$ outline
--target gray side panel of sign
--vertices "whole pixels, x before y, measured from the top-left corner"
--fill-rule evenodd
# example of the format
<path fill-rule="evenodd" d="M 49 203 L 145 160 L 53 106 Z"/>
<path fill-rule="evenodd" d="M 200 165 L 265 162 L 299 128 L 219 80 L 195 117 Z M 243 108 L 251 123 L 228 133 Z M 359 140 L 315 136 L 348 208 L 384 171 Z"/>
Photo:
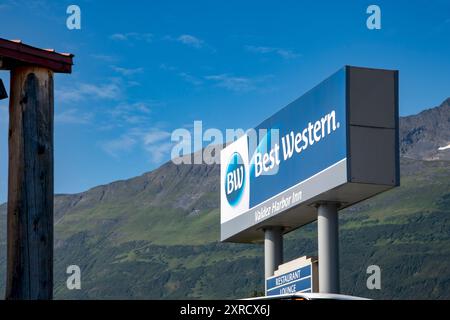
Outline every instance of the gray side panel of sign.
<path fill-rule="evenodd" d="M 355 67 L 348 67 L 347 72 L 349 88 L 348 96 L 349 110 L 349 124 L 352 126 L 360 126 L 396 129 L 397 99 L 397 71 L 375 69 Z"/>
<path fill-rule="evenodd" d="M 394 129 L 390 129 L 363 127 L 351 126 L 350 131 L 350 148 L 352 157 L 351 160 L 351 172 L 349 178 L 351 182 L 396 186 L 395 151 L 395 139 L 396 137 Z"/>
<path fill-rule="evenodd" d="M 348 100 L 349 138 L 349 182 L 395 186 L 399 185 L 399 161 L 398 138 L 398 71 L 347 67 L 348 85 Z"/>

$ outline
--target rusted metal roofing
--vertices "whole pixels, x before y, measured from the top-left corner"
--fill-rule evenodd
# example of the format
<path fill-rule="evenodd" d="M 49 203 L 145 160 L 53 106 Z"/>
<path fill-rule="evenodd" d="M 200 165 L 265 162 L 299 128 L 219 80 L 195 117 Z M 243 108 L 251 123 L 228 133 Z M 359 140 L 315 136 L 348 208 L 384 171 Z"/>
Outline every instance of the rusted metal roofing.
<path fill-rule="evenodd" d="M 8 40 L 0 38 L 0 69 L 9 70 L 17 66 L 26 65 L 34 65 L 50 69 L 57 73 L 71 73 L 72 69 L 74 55 L 69 53 L 59 53 L 52 49 L 41 49 L 23 43 L 19 40 Z"/>

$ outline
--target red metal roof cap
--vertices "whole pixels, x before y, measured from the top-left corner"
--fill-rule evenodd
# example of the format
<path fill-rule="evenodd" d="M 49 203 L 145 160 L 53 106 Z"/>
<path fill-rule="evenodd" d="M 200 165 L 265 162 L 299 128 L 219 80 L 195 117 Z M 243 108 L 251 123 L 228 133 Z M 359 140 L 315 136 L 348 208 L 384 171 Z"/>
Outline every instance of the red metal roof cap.
<path fill-rule="evenodd" d="M 29 45 L 23 44 L 21 40 L 7 40 L 0 37 L 0 58 L 3 62 L 0 66 L 0 68 L 9 70 L 16 66 L 25 65 L 32 65 L 47 68 L 58 73 L 71 73 L 72 69 L 74 55 L 66 53 L 59 53 L 52 49 L 43 49 L 34 47 Z"/>

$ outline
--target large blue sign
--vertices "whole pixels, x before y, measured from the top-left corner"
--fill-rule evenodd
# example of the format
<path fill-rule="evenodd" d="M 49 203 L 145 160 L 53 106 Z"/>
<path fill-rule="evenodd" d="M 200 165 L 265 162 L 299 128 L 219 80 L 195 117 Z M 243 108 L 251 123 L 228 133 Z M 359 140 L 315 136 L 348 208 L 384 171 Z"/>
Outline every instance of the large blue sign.
<path fill-rule="evenodd" d="M 308 265 L 303 267 L 285 274 L 269 278 L 266 281 L 266 295 L 269 296 L 287 294 L 292 294 L 298 292 L 303 292 L 308 293 L 312 292 L 313 288 L 312 271 L 312 265 Z"/>
<path fill-rule="evenodd" d="M 338 202 L 344 207 L 360 201 L 398 185 L 398 124 L 397 73 L 392 71 L 345 67 L 238 139 L 221 151 L 221 237 L 222 241 L 251 242 L 261 240 L 265 226 L 283 226 L 288 231 L 315 220 L 317 215 L 313 205 L 324 201 Z"/>
<path fill-rule="evenodd" d="M 315 195 L 313 190 L 301 184 L 319 174 L 308 184 L 321 185 L 325 188 L 331 188 L 346 182 L 346 120 L 345 71 L 341 70 L 318 86 L 274 115 L 254 129 L 255 135 L 248 134 L 222 151 L 221 216 L 223 229 L 234 229 L 255 224 L 279 213 L 303 201 L 306 197 Z M 326 181 L 330 174 L 338 177 L 333 181 Z M 324 171 L 329 171 L 328 175 L 318 175 Z M 244 217 L 248 221 L 241 221 Z M 342 164 L 335 168 L 338 163 Z"/>

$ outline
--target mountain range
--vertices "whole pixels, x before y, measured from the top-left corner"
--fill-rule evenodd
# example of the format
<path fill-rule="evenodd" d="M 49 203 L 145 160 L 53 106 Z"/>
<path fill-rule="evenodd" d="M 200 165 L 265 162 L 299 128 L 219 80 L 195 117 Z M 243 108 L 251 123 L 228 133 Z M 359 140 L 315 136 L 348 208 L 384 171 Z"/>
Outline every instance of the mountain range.
<path fill-rule="evenodd" d="M 220 214 L 219 209 L 219 165 L 178 165 L 168 162 L 156 170 L 128 180 L 118 181 L 77 194 L 55 196 L 55 299 L 170 299 L 243 298 L 260 294 L 264 291 L 262 245 L 219 243 Z M 450 148 L 446 148 L 450 143 L 450 97 L 439 106 L 400 120 L 401 186 L 340 212 L 340 260 L 342 293 L 372 298 L 395 299 L 427 298 L 450 299 Z M 289 260 L 304 255 L 317 255 L 316 224 L 312 223 L 286 235 L 285 258 Z M 5 279 L 6 221 L 6 204 L 0 205 L 0 288 L 4 291 Z M 382 290 L 368 290 L 366 284 L 366 268 L 373 264 L 380 266 L 382 273 Z M 66 268 L 70 265 L 79 265 L 82 273 L 82 289 L 70 291 L 66 286 Z"/>
<path fill-rule="evenodd" d="M 409 158 L 427 160 L 450 160 L 450 97 L 438 107 L 425 110 L 418 114 L 402 118 L 400 121 L 400 136 L 401 156 Z"/>

